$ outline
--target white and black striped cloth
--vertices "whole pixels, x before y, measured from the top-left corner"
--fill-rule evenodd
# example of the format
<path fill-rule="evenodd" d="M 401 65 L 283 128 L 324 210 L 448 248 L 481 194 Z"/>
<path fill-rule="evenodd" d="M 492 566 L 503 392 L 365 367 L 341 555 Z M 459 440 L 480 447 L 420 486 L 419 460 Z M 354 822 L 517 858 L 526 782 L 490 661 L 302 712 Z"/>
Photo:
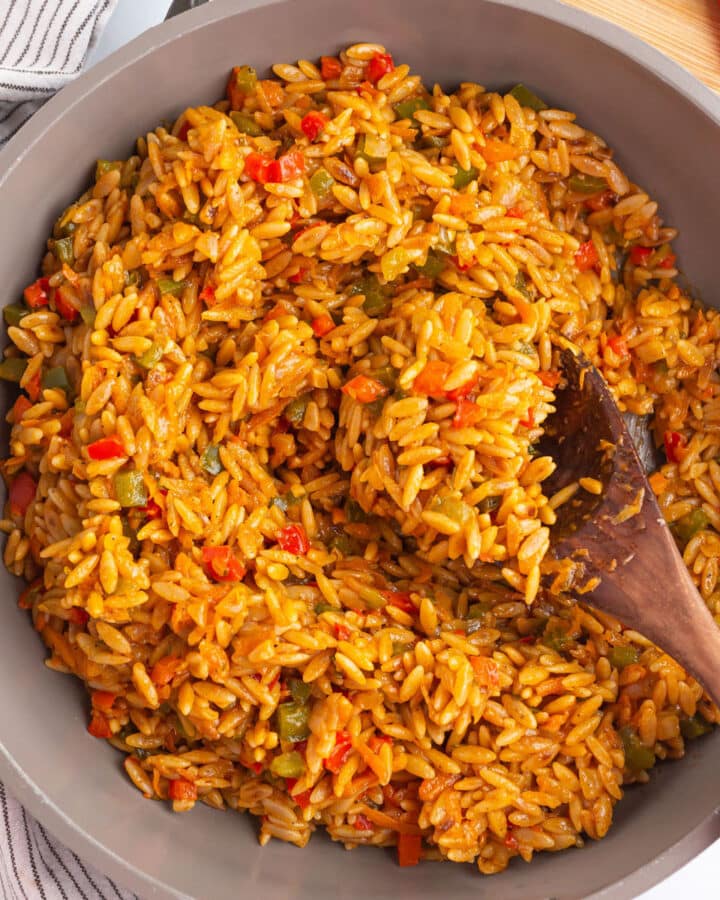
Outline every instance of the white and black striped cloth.
<path fill-rule="evenodd" d="M 84 862 L 75 854 L 55 841 L 43 826 L 31 817 L 0 783 L 0 891 L 3 900 L 138 900 L 135 895 L 125 890 Z"/>
<path fill-rule="evenodd" d="M 93 47 L 117 0 L 0 0 L 0 145 L 7 141 L 47 99 L 81 72 L 89 51 Z"/>

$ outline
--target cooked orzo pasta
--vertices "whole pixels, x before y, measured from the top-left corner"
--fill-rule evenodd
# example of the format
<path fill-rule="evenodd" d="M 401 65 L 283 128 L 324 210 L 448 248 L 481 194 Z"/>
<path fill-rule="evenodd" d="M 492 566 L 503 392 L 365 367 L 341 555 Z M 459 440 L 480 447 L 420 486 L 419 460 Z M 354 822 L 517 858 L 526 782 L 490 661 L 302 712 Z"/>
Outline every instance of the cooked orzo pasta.
<path fill-rule="evenodd" d="M 142 793 L 187 811 L 197 800 L 258 815 L 262 843 L 274 836 L 303 846 L 319 824 L 343 844 L 397 845 L 401 865 L 439 856 L 497 873 L 514 857 L 575 846 L 606 834 L 625 783 L 645 780 L 656 760 L 683 756 L 685 740 L 706 732 L 719 714 L 680 666 L 634 631 L 550 588 L 545 559 L 559 498 L 542 490 L 554 463 L 533 451 L 562 379 L 557 357 L 562 347 L 577 346 L 601 369 L 622 409 L 650 416 L 667 460 L 651 481 L 707 604 L 719 613 L 720 423 L 717 313 L 694 304 L 677 283 L 672 237 L 647 193 L 618 169 L 604 141 L 521 85 L 500 94 L 473 83 L 430 89 L 377 45 L 361 44 L 316 62 L 276 65 L 267 80 L 245 65 L 232 70 L 225 101 L 192 109 L 138 140 L 136 155 L 99 163 L 90 189 L 61 213 L 37 279 L 5 312 L 11 344 L 0 371 L 23 389 L 9 415 L 5 564 L 30 582 L 20 601 L 49 649 L 48 667 L 83 678 L 91 699 L 89 732 L 124 751 L 126 772 Z"/>

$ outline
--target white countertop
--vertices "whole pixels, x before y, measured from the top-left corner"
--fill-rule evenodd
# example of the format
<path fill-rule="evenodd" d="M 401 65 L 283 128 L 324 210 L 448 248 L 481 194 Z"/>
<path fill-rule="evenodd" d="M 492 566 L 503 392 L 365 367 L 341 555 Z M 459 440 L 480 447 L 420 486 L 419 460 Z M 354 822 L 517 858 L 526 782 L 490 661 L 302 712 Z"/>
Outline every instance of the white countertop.
<path fill-rule="evenodd" d="M 720 841 L 717 842 L 676 873 L 654 888 L 641 895 L 642 900 L 676 900 L 684 897 L 688 900 L 716 900 L 720 895 Z M 154 25 L 163 20 L 172 0 L 118 0 L 118 6 L 91 57 L 91 63 L 97 61 Z M 629 2 L 642 2 L 642 0 L 629 0 Z"/>

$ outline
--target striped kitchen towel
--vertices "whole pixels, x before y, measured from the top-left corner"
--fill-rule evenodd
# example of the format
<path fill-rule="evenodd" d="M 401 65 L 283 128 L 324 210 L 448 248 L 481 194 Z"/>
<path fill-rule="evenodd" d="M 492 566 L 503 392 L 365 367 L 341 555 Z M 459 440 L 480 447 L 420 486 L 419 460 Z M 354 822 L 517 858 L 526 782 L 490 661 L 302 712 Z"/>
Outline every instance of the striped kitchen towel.
<path fill-rule="evenodd" d="M 78 856 L 55 841 L 45 828 L 31 817 L 0 783 L 0 808 L 2 837 L 0 841 L 0 896 L 5 900 L 139 900 L 135 895 L 127 891 L 83 861 Z"/>
<path fill-rule="evenodd" d="M 90 50 L 95 44 L 118 0 L 0 0 L 0 145 L 9 139 L 46 100 L 80 73 Z"/>

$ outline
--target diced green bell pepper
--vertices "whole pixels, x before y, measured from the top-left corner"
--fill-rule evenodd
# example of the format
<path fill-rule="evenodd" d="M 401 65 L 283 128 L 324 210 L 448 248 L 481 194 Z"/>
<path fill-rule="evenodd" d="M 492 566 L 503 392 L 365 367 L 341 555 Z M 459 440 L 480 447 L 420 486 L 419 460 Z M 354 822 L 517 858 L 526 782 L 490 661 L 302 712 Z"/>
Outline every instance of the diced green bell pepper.
<path fill-rule="evenodd" d="M 358 140 L 356 152 L 356 156 L 366 160 L 370 166 L 379 166 L 384 163 L 391 149 L 391 145 L 388 139 L 379 137 L 375 135 L 361 134 Z"/>
<path fill-rule="evenodd" d="M 712 731 L 713 726 L 698 714 L 691 717 L 684 718 L 680 720 L 680 729 L 683 736 L 686 740 L 693 740 Z"/>
<path fill-rule="evenodd" d="M 128 508 L 146 506 L 148 501 L 148 493 L 141 473 L 136 470 L 127 470 L 129 471 L 118 472 L 114 477 L 114 486 L 116 497 L 121 506 Z"/>
<path fill-rule="evenodd" d="M 438 135 L 426 135 L 422 137 L 420 144 L 423 149 L 440 149 L 446 146 L 449 140 L 446 137 Z"/>
<path fill-rule="evenodd" d="M 542 643 L 559 654 L 568 647 L 571 642 L 571 639 L 568 634 L 559 628 L 546 630 L 542 638 Z"/>
<path fill-rule="evenodd" d="M 323 167 L 319 167 L 313 174 L 309 180 L 311 190 L 318 200 L 325 200 L 331 195 L 333 186 L 335 185 L 335 180 L 329 172 Z"/>
<path fill-rule="evenodd" d="M 522 271 L 518 271 L 515 278 L 514 287 L 528 300 L 532 299 L 532 296 L 528 288 L 526 279 Z"/>
<path fill-rule="evenodd" d="M 220 458 L 219 449 L 218 445 L 208 444 L 201 457 L 201 466 L 204 471 L 213 476 L 218 475 L 224 468 Z"/>
<path fill-rule="evenodd" d="M 52 250 L 58 261 L 62 264 L 66 264 L 72 266 L 74 262 L 74 244 L 72 236 L 52 241 Z"/>
<path fill-rule="evenodd" d="M 430 106 L 424 98 L 417 97 L 397 103 L 394 108 L 398 119 L 414 119 L 414 114 L 420 110 L 429 110 Z"/>
<path fill-rule="evenodd" d="M 349 291 L 350 295 L 364 294 L 363 310 L 371 317 L 382 317 L 388 310 L 391 304 L 390 295 L 393 289 L 388 285 L 381 285 L 375 273 L 371 273 L 356 282 Z"/>
<path fill-rule="evenodd" d="M 457 166 L 456 167 L 456 173 L 454 177 L 453 187 L 457 190 L 461 190 L 473 181 L 477 179 L 479 172 L 477 168 L 472 166 L 468 169 L 463 169 Z"/>
<path fill-rule="evenodd" d="M 630 726 L 626 726 L 621 728 L 619 733 L 623 743 L 625 754 L 625 767 L 633 771 L 643 771 L 652 768 L 655 763 L 655 755 L 652 749 L 645 746 L 641 741 L 635 729 Z"/>
<path fill-rule="evenodd" d="M 532 109 L 537 112 L 548 108 L 546 103 L 533 92 L 523 84 L 519 83 L 509 92 L 518 102 L 521 106 Z"/>
<path fill-rule="evenodd" d="M 607 187 L 606 179 L 581 173 L 570 177 L 568 181 L 568 185 L 573 192 L 591 195 L 604 191 Z"/>
<path fill-rule="evenodd" d="M 163 356 L 163 349 L 161 345 L 157 343 L 154 343 L 135 360 L 142 368 L 149 370 L 156 366 Z"/>
<path fill-rule="evenodd" d="M 18 357 L 7 357 L 0 361 L 0 378 L 9 382 L 19 383 L 24 373 L 28 363 L 27 359 Z"/>
<path fill-rule="evenodd" d="M 68 392 L 70 389 L 70 385 L 65 368 L 61 366 L 56 366 L 45 372 L 41 380 L 42 389 L 53 389 L 58 388 Z"/>
<path fill-rule="evenodd" d="M 710 522 L 709 518 L 703 509 L 698 508 L 678 519 L 671 527 L 673 532 L 683 545 L 687 545 L 692 538 L 700 531 L 707 528 Z"/>
<path fill-rule="evenodd" d="M 467 611 L 466 618 L 471 619 L 479 619 L 481 618 L 492 609 L 492 603 L 486 601 L 482 602 L 477 602 L 470 605 Z"/>
<path fill-rule="evenodd" d="M 305 770 L 305 764 L 302 755 L 295 751 L 290 751 L 279 755 L 273 758 L 270 765 L 270 771 L 275 775 L 285 778 L 292 778 L 296 779 L 301 777 Z"/>
<path fill-rule="evenodd" d="M 24 304 L 18 303 L 14 303 L 4 307 L 3 312 L 4 320 L 8 326 L 19 326 L 21 321 L 30 311 Z"/>
<path fill-rule="evenodd" d="M 611 648 L 608 654 L 608 660 L 614 668 L 622 669 L 629 665 L 637 663 L 640 657 L 639 650 L 632 646 L 620 646 L 618 645 Z"/>
<path fill-rule="evenodd" d="M 238 90 L 245 94 L 250 94 L 255 92 L 257 87 L 257 74 L 255 69 L 247 65 L 235 68 L 234 73 L 235 83 Z"/>
<path fill-rule="evenodd" d="M 263 131 L 252 115 L 237 111 L 231 111 L 229 115 L 239 132 L 246 134 L 253 137 L 262 135 Z"/>
<path fill-rule="evenodd" d="M 84 323 L 89 326 L 93 326 L 95 322 L 96 312 L 94 306 L 91 304 L 86 304 L 81 307 L 80 312 L 81 317 Z"/>
<path fill-rule="evenodd" d="M 295 703 L 306 704 L 311 694 L 311 685 L 299 679 L 289 679 L 289 689 Z"/>
<path fill-rule="evenodd" d="M 432 279 L 436 279 L 446 268 L 446 261 L 438 254 L 429 249 L 425 263 L 421 266 L 415 267 L 419 274 Z"/>
<path fill-rule="evenodd" d="M 297 427 L 301 425 L 303 421 L 309 400 L 309 395 L 305 394 L 293 399 L 285 408 L 283 414 L 286 419 L 292 424 Z"/>
<path fill-rule="evenodd" d="M 183 281 L 175 281 L 171 279 L 167 279 L 163 278 L 158 280 L 157 283 L 158 288 L 161 294 L 170 294 L 174 296 L 179 296 L 187 284 Z"/>
<path fill-rule="evenodd" d="M 295 743 L 305 740 L 310 735 L 309 722 L 310 711 L 307 706 L 293 701 L 281 704 L 277 708 L 276 713 L 278 734 L 281 740 Z"/>

